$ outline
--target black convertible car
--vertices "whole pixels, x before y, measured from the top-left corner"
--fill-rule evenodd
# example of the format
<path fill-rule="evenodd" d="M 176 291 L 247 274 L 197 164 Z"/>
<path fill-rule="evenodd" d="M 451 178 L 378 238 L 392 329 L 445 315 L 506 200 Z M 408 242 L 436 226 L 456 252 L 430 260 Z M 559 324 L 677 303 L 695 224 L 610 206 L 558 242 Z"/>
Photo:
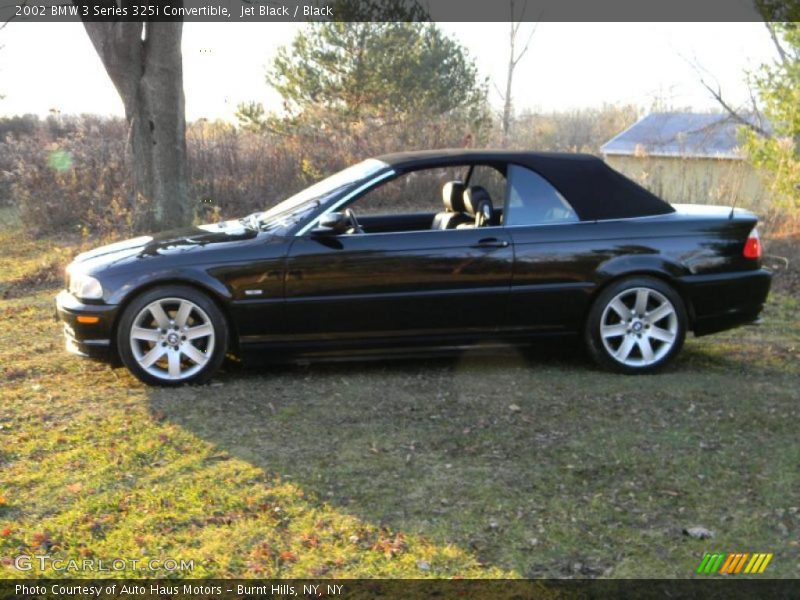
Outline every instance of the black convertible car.
<path fill-rule="evenodd" d="M 626 373 L 648 373 L 664 365 L 680 351 L 687 330 L 701 336 L 757 320 L 768 293 L 772 276 L 760 265 L 761 249 L 753 213 L 722 206 L 670 205 L 589 155 L 446 150 L 385 155 L 347 168 L 271 208 L 241 219 L 128 240 L 79 255 L 67 269 L 66 289 L 57 296 L 57 314 L 62 322 L 70 352 L 120 361 L 146 383 L 171 385 L 207 379 L 219 368 L 226 354 L 271 349 L 286 357 L 418 352 L 420 348 L 456 349 L 486 338 L 523 343 L 538 335 L 581 335 L 594 359 L 603 366 Z"/>

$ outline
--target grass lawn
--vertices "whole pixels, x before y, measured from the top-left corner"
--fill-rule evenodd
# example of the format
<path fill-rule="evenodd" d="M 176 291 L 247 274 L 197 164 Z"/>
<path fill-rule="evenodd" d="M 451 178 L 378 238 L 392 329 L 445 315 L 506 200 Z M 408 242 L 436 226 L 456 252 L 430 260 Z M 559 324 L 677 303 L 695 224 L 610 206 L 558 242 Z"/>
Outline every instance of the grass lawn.
<path fill-rule="evenodd" d="M 0 230 L 0 551 L 0 577 L 20 577 L 9 557 L 31 553 L 63 558 L 193 559 L 196 569 L 173 576 L 312 577 L 691 577 L 705 552 L 774 552 L 767 574 L 778 578 L 800 575 L 800 307 L 795 288 L 776 285 L 762 325 L 688 342 L 679 362 L 665 374 L 630 378 L 601 372 L 571 349 L 544 345 L 530 350 L 413 361 L 230 368 L 209 385 L 171 390 L 146 388 L 125 371 L 66 355 L 52 308 L 62 269 L 77 247 L 51 240 L 30 241 L 9 229 Z M 715 532 L 714 539 L 691 540 L 681 530 L 700 525 Z"/>

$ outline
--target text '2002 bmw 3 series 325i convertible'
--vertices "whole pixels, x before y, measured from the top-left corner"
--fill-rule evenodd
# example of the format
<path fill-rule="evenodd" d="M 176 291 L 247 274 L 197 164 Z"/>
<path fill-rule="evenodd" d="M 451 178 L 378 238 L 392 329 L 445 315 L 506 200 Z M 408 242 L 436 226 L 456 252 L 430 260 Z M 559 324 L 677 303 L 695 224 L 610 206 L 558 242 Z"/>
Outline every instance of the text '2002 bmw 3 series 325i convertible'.
<path fill-rule="evenodd" d="M 455 349 L 489 339 L 519 344 L 544 335 L 580 335 L 593 358 L 603 367 L 625 373 L 649 373 L 666 365 L 679 351 L 689 330 L 699 337 L 757 320 L 767 297 L 772 275 L 762 267 L 756 216 L 746 210 L 702 205 L 670 205 L 589 155 L 445 150 L 387 155 L 361 162 L 317 183 L 268 210 L 240 219 L 123 241 L 81 254 L 67 268 L 67 283 L 56 302 L 70 352 L 122 362 L 138 378 L 150 384 L 172 385 L 207 380 L 229 354 L 245 356 L 252 351 L 277 350 L 283 357 L 352 356 L 425 348 Z"/>

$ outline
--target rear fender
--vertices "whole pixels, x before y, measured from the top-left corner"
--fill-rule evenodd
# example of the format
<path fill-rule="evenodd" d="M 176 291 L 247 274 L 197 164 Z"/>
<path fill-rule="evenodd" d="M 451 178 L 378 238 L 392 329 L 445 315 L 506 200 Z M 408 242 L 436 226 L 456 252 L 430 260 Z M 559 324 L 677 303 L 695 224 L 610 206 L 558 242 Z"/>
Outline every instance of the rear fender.
<path fill-rule="evenodd" d="M 596 285 L 592 300 L 601 293 L 603 289 L 613 282 L 624 277 L 647 276 L 657 277 L 673 287 L 683 300 L 689 321 L 689 327 L 693 328 L 695 317 L 694 307 L 679 278 L 690 274 L 689 268 L 660 254 L 618 255 L 599 265 L 596 271 Z"/>
<path fill-rule="evenodd" d="M 635 274 L 654 274 L 670 281 L 689 274 L 688 268 L 660 254 L 625 254 L 627 255 L 616 256 L 598 265 L 596 272 L 597 284 L 600 285 L 623 276 Z"/>

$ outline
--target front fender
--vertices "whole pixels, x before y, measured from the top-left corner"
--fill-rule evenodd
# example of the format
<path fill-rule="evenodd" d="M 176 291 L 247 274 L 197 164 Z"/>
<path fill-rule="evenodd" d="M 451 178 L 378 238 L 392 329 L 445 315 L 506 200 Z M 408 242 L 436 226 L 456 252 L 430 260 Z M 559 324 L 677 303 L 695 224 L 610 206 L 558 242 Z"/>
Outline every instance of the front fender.
<path fill-rule="evenodd" d="M 161 284 L 187 284 L 204 289 L 219 299 L 225 301 L 230 301 L 232 297 L 231 290 L 218 280 L 210 276 L 206 270 L 200 267 L 182 267 L 178 269 L 170 269 L 142 272 L 114 285 L 109 294 L 104 300 L 108 304 L 122 304 L 140 291 Z"/>

